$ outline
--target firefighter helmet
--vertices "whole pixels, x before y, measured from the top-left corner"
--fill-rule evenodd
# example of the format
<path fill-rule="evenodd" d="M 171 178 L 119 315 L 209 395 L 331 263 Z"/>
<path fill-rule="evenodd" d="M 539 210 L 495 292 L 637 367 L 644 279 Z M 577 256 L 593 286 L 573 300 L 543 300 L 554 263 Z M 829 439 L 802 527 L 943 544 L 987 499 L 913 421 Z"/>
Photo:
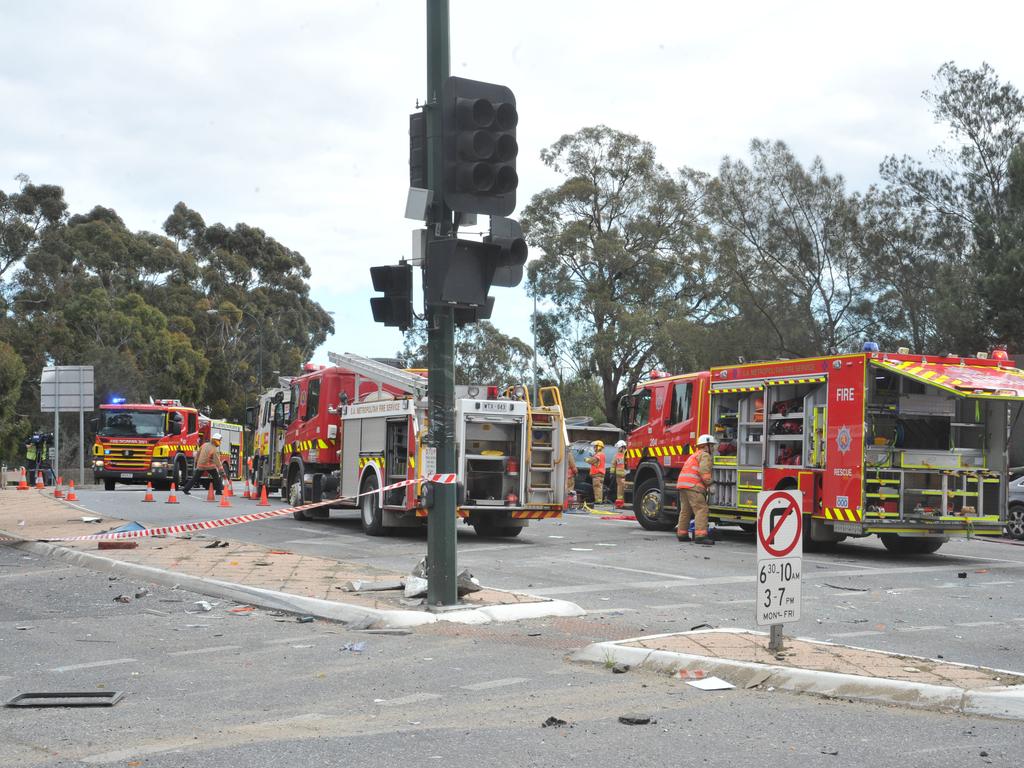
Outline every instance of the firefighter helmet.
<path fill-rule="evenodd" d="M 603 441 L 599 440 L 596 440 L 592 442 L 593 447 L 597 450 L 601 450 L 605 447 Z"/>
<path fill-rule="evenodd" d="M 221 433 L 217 432 L 212 434 L 211 439 L 212 441 L 219 442 L 223 439 Z"/>
<path fill-rule="evenodd" d="M 625 448 L 627 444 L 625 440 L 619 440 L 616 444 L 616 448 L 619 449 Z"/>
<path fill-rule="evenodd" d="M 708 434 L 704 434 L 697 438 L 696 446 L 710 445 L 714 445 L 717 441 L 712 435 Z"/>

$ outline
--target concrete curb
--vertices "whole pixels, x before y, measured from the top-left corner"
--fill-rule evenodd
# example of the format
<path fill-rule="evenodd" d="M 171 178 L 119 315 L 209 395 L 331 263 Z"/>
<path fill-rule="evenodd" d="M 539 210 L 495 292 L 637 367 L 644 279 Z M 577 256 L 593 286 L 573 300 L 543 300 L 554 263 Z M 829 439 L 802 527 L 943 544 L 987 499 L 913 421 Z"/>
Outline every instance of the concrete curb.
<path fill-rule="evenodd" d="M 623 663 L 631 666 L 671 674 L 678 670 L 700 669 L 726 680 L 739 688 L 750 688 L 761 685 L 801 693 L 808 693 L 828 698 L 841 698 L 904 706 L 917 709 L 936 710 L 1011 719 L 1024 719 L 1024 686 L 997 687 L 971 690 L 954 687 L 812 670 L 626 646 L 621 644 L 649 640 L 663 635 L 656 635 L 592 644 L 570 656 L 571 661 L 603 664 Z M 716 632 L 750 632 L 742 629 L 720 629 Z"/>
<path fill-rule="evenodd" d="M 13 540 L 0 543 L 22 551 L 53 558 L 96 571 L 133 578 L 168 587 L 176 587 L 202 595 L 227 599 L 268 609 L 313 616 L 343 623 L 353 628 L 410 628 L 443 621 L 471 625 L 546 617 L 572 617 L 585 615 L 585 611 L 576 604 L 564 600 L 543 599 L 538 602 L 450 609 L 440 613 L 406 610 L 384 610 L 303 596 L 169 571 L 135 563 L 131 563 L 44 542 Z"/>

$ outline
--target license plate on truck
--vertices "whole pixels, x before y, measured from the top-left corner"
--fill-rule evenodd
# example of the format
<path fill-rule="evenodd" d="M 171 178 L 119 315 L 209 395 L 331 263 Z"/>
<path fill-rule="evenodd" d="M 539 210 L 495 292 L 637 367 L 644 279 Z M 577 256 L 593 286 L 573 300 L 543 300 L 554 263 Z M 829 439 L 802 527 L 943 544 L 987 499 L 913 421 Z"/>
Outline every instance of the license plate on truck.
<path fill-rule="evenodd" d="M 133 477 L 133 473 L 121 473 L 120 476 L 123 479 L 130 479 Z"/>

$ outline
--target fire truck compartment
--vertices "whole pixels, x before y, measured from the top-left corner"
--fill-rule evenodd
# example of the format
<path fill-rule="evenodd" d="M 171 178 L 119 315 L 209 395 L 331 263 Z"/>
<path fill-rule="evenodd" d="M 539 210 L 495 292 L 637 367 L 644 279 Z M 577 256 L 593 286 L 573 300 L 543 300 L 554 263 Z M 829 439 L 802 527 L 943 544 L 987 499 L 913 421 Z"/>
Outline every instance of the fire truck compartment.
<path fill-rule="evenodd" d="M 937 521 L 944 516 L 977 517 L 999 515 L 1005 504 L 1006 454 L 1010 407 L 1019 413 L 1020 405 L 1004 399 L 973 398 L 974 391 L 957 391 L 877 364 L 870 369 L 868 395 L 865 410 L 864 516 L 881 524 L 902 520 Z"/>
<path fill-rule="evenodd" d="M 825 451 L 827 387 L 826 376 L 814 376 L 794 384 L 792 379 L 749 382 L 739 391 L 729 387 L 711 392 L 711 428 L 718 441 L 714 457 L 714 482 L 710 502 L 712 506 L 737 508 L 754 513 L 757 503 L 757 495 L 763 485 L 763 467 L 794 467 L 817 468 L 824 465 Z"/>
<path fill-rule="evenodd" d="M 521 419 L 486 416 L 467 416 L 464 423 L 465 447 L 464 468 L 466 507 L 478 507 L 517 506 L 522 495 L 522 473 L 518 470 L 523 461 L 524 423 Z"/>

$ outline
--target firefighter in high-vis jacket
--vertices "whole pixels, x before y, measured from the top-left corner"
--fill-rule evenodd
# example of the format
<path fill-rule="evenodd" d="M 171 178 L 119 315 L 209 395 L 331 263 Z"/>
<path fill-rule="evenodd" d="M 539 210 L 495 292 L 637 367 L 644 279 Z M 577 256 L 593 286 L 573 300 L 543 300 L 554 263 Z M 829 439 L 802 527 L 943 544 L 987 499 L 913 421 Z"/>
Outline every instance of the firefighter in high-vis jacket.
<path fill-rule="evenodd" d="M 676 485 L 679 499 L 679 514 L 676 533 L 678 541 L 689 541 L 690 518 L 694 517 L 694 543 L 712 545 L 716 542 L 708 536 L 708 516 L 709 510 L 707 498 L 712 482 L 712 460 L 711 451 L 716 442 L 714 437 L 709 434 L 703 434 L 697 440 L 697 450 L 688 457 L 679 474 Z"/>
<path fill-rule="evenodd" d="M 613 469 L 616 485 L 616 493 L 615 508 L 623 508 L 625 503 L 624 496 L 627 470 L 626 465 L 626 442 L 620 439 L 616 444 L 617 452 L 613 460 Z"/>
<path fill-rule="evenodd" d="M 604 444 L 602 440 L 597 440 L 592 443 L 595 453 L 584 460 L 590 465 L 590 478 L 592 483 L 594 500 L 595 505 L 603 504 L 603 498 L 604 482 L 606 470 L 606 458 L 604 452 Z"/>

